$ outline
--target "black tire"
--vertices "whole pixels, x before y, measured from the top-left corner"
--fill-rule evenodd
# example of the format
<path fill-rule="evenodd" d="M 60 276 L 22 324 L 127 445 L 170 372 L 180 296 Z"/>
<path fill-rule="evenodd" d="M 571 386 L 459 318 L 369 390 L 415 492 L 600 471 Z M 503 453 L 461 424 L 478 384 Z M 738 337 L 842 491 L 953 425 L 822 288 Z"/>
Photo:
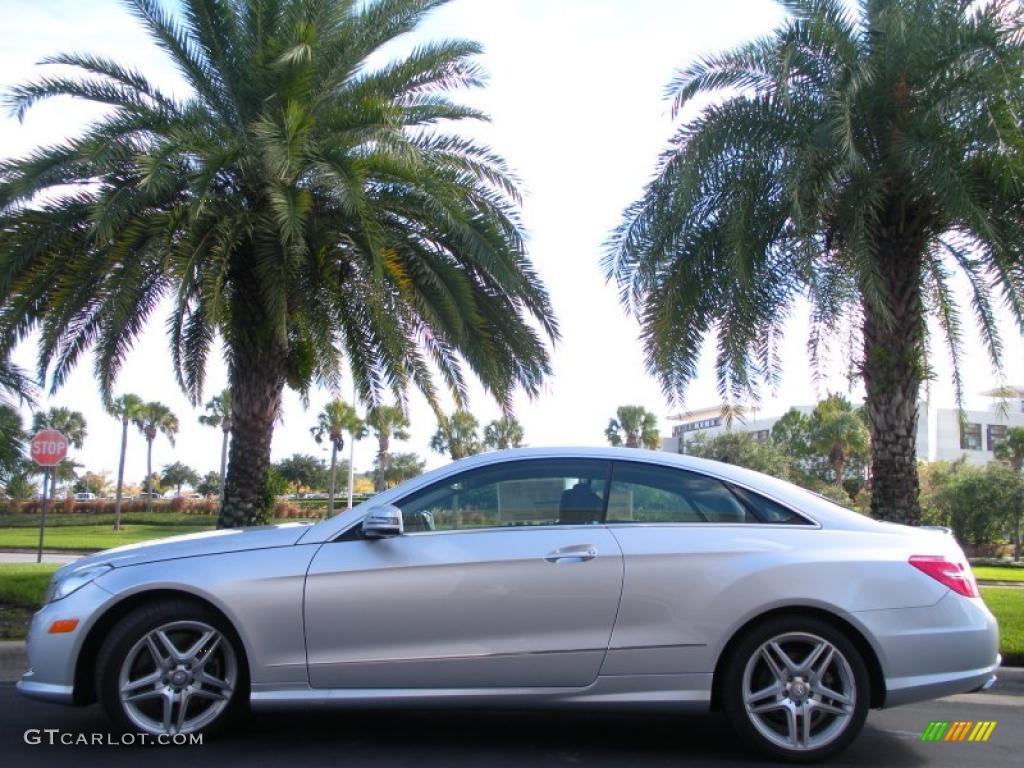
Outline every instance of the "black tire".
<path fill-rule="evenodd" d="M 197 664 L 195 668 L 222 670 L 225 681 L 231 678 L 230 692 L 215 704 L 220 710 L 200 727 L 175 730 L 173 726 L 170 732 L 197 733 L 209 734 L 220 730 L 239 714 L 248 698 L 248 670 L 241 644 L 233 628 L 219 613 L 200 603 L 186 599 L 163 599 L 135 609 L 116 623 L 100 647 L 96 663 L 96 689 L 100 703 L 112 724 L 121 732 L 145 732 L 153 734 L 166 732 L 147 727 L 134 720 L 120 697 L 121 674 L 131 655 L 141 658 L 140 645 L 150 633 L 162 627 L 183 627 L 164 634 L 189 640 L 189 630 L 201 637 L 202 626 L 220 633 L 216 647 L 208 658 Z M 207 697 L 195 695 L 191 704 L 186 704 L 186 713 L 202 707 Z M 217 688 L 190 679 L 189 686 L 213 690 Z M 155 665 L 148 675 L 161 675 L 161 670 Z M 166 680 L 160 680 L 152 684 L 155 689 L 160 689 Z M 163 699 L 157 697 L 152 705 L 163 707 Z M 177 690 L 168 685 L 164 690 Z M 226 674 L 233 669 L 233 675 Z"/>
<path fill-rule="evenodd" d="M 724 712 L 737 735 L 751 747 L 768 757 L 794 762 L 815 762 L 839 753 L 849 745 L 862 729 L 870 703 L 869 675 L 861 654 L 844 633 L 822 619 L 794 615 L 774 617 L 754 626 L 734 646 L 726 663 L 720 692 Z M 770 677 L 771 665 L 760 653 L 761 647 L 775 638 L 789 638 L 782 646 L 799 658 L 803 637 L 811 636 L 827 642 L 845 661 L 845 665 L 837 658 L 822 674 L 829 690 L 842 688 L 845 680 L 850 689 L 841 693 L 852 693 L 852 702 L 837 703 L 839 699 L 826 698 L 823 703 L 851 710 L 845 715 L 828 714 L 822 710 L 811 710 L 811 728 L 818 727 L 822 743 L 818 746 L 787 746 L 777 742 L 796 732 L 803 737 L 803 715 L 790 722 L 787 716 L 788 710 L 780 707 L 757 715 L 748 712 L 745 699 L 747 668 L 750 663 L 751 691 L 768 691 L 776 682 Z M 767 695 L 762 701 L 772 707 L 778 703 L 800 709 L 800 702 L 812 700 L 808 707 L 818 706 L 813 701 L 818 694 L 808 692 L 803 674 L 794 675 L 779 664 L 778 668 L 788 680 L 783 693 Z M 761 730 L 775 733 L 774 728 L 779 728 L 774 740 Z M 767 682 L 754 684 L 757 675 Z M 814 646 L 806 639 L 807 652 Z"/>

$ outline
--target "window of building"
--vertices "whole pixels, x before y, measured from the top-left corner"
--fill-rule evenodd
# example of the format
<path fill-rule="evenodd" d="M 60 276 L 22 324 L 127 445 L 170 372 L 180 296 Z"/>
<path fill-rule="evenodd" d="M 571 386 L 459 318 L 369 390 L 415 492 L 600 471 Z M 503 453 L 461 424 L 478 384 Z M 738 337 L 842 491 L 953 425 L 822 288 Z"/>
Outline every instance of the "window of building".
<path fill-rule="evenodd" d="M 976 423 L 961 424 L 961 438 L 960 445 L 961 449 L 970 450 L 982 450 L 982 434 L 981 425 Z"/>
<path fill-rule="evenodd" d="M 721 426 L 722 422 L 721 416 L 678 425 L 673 428 L 673 436 L 677 437 L 689 432 L 704 430 Z"/>
<path fill-rule="evenodd" d="M 987 425 L 987 447 L 989 451 L 993 451 L 997 445 L 1004 441 L 1007 436 L 1007 425 Z"/>
<path fill-rule="evenodd" d="M 752 433 L 753 440 L 758 443 L 763 445 L 768 443 L 770 438 L 770 431 L 766 429 L 764 430 L 759 430 Z"/>

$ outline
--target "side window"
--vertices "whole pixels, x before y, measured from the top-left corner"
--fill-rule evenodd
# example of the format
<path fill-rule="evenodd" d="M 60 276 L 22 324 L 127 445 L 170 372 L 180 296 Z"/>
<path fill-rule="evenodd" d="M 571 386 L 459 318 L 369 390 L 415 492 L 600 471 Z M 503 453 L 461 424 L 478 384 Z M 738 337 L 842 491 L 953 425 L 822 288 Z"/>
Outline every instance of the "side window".
<path fill-rule="evenodd" d="M 799 515 L 792 510 L 772 500 L 743 488 L 731 485 L 730 489 L 754 512 L 761 522 L 772 524 L 811 524 L 807 519 Z"/>
<path fill-rule="evenodd" d="M 617 461 L 613 467 L 607 516 L 607 523 L 641 522 L 698 523 L 755 523 L 759 521 L 752 510 L 735 495 L 719 480 L 693 472 L 668 467 Z"/>
<path fill-rule="evenodd" d="M 600 524 L 603 520 L 610 462 L 597 460 L 548 460 L 539 459 L 503 463 L 473 470 L 448 478 L 399 500 L 396 504 L 402 511 L 406 532 L 440 531 L 495 527 L 571 524 L 578 525 Z"/>

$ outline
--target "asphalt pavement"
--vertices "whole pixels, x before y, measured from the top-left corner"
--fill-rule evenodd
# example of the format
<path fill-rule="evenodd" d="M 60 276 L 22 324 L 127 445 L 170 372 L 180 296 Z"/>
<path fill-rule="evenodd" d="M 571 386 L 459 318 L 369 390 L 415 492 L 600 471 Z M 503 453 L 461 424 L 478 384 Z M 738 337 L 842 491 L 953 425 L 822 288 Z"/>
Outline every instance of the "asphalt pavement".
<path fill-rule="evenodd" d="M 633 768 L 652 766 L 765 766 L 771 764 L 750 756 L 736 742 L 722 716 L 693 717 L 566 712 L 378 711 L 252 714 L 224 734 L 208 737 L 202 746 L 85 745 L 80 742 L 111 737 L 98 707 L 68 708 L 29 701 L 19 696 L 11 683 L 0 684 L 0 755 L 6 766 L 65 766 L 73 759 L 75 767 L 132 765 L 202 767 L 328 765 L 389 767 L 503 768 L 507 766 L 627 766 Z M 956 696 L 934 702 L 872 712 L 863 733 L 846 752 L 824 764 L 832 766 L 946 766 L 950 768 L 1004 768 L 1024 765 L 1024 683 L 1021 679 L 987 693 Z M 921 734 L 932 720 L 997 721 L 987 743 L 921 742 Z M 52 736 L 43 729 L 59 729 Z"/>

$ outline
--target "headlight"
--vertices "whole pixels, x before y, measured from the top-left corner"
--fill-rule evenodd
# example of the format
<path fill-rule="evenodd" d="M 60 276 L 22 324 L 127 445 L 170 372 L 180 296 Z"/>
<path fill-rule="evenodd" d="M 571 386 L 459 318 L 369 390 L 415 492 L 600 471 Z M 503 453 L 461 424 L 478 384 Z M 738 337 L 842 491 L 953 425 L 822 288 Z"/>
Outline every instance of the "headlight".
<path fill-rule="evenodd" d="M 46 598 L 47 603 L 62 599 L 66 597 L 113 568 L 110 564 L 99 564 L 83 567 L 76 570 L 71 570 L 63 574 L 58 573 L 51 582 L 47 591 Z"/>

